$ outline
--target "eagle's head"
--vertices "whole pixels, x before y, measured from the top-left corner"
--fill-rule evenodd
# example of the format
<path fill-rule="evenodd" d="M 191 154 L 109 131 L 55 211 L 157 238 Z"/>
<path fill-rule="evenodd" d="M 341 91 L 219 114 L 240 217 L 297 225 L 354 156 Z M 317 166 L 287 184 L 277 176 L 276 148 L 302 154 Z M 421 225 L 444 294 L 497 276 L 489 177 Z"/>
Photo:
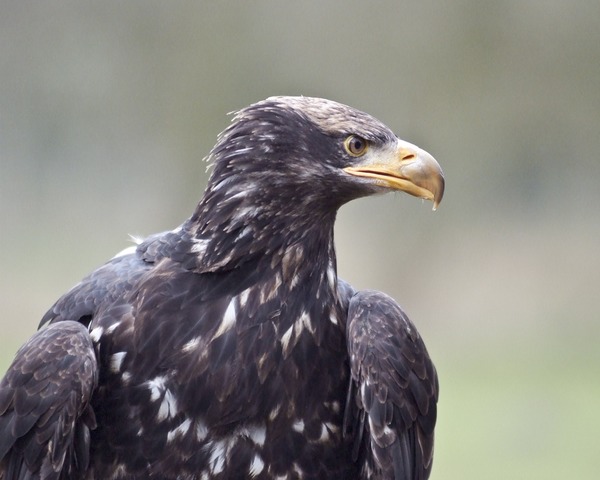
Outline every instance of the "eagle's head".
<path fill-rule="evenodd" d="M 345 105 L 321 98 L 274 96 L 236 112 L 230 126 L 220 134 L 208 158 L 214 168 L 204 196 L 192 218 L 196 236 L 222 245 L 222 257 L 237 245 L 252 245 L 256 250 L 261 238 L 277 238 L 292 244 L 301 237 L 331 230 L 336 212 L 341 205 L 358 197 L 389 191 L 401 191 L 432 201 L 435 209 L 441 200 L 444 192 L 444 178 L 441 168 L 432 156 L 423 150 L 398 138 L 390 129 L 372 116 Z M 272 245 L 267 250 L 274 250 L 278 246 Z"/>

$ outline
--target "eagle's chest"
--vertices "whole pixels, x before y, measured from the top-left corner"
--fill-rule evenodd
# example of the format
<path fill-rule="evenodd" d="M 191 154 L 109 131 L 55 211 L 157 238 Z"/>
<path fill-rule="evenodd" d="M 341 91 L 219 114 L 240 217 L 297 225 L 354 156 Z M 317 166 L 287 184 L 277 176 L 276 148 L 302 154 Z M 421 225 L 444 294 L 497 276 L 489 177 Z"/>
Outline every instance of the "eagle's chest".
<path fill-rule="evenodd" d="M 340 328 L 337 310 L 328 308 L 325 312 L 303 311 L 288 321 L 260 323 L 239 335 L 233 363 L 222 369 L 219 381 L 212 383 L 214 396 L 207 408 L 195 413 L 196 420 L 207 421 L 206 437 L 198 443 L 199 450 L 207 453 L 207 459 L 198 471 L 210 478 L 222 475 L 226 478 L 327 478 L 344 475 L 349 461 L 340 462 L 350 449 L 344 443 L 342 432 L 344 406 L 348 375 L 344 336 Z"/>
<path fill-rule="evenodd" d="M 203 405 L 200 410 L 205 413 L 210 411 L 224 423 L 255 418 L 268 419 L 270 423 L 291 426 L 305 420 L 310 424 L 310 417 L 327 410 L 338 412 L 348 376 L 348 365 L 342 317 L 344 313 L 334 299 L 326 297 L 316 301 L 293 304 L 286 302 L 270 302 L 262 300 L 261 307 L 248 316 L 243 307 L 243 297 L 239 306 L 232 300 L 228 308 L 236 315 L 235 320 L 227 319 L 227 313 L 216 329 L 217 333 L 207 349 L 209 366 L 199 380 L 208 384 L 198 387 L 208 391 L 214 396 L 209 405 Z M 228 322 L 235 323 L 235 327 L 222 334 L 224 326 Z M 292 298 L 303 298 L 297 294 Z"/>
<path fill-rule="evenodd" d="M 296 304 L 278 301 L 277 292 L 266 287 L 261 290 L 244 292 L 218 305 L 194 311 L 195 317 L 204 321 L 194 324 L 189 319 L 182 322 L 188 326 L 185 341 L 168 345 L 169 329 L 164 329 L 156 336 L 162 343 L 155 358 L 150 360 L 145 356 L 137 361 L 135 355 L 105 359 L 112 366 L 119 360 L 119 373 L 126 376 L 110 375 L 107 382 L 121 382 L 120 388 L 106 388 L 107 396 L 97 398 L 100 428 L 96 435 L 102 438 L 103 457 L 112 451 L 121 471 L 145 473 L 169 471 L 184 478 L 240 477 L 273 478 L 290 474 L 290 478 L 327 477 L 339 467 L 352 462 L 339 462 L 349 451 L 342 437 L 342 424 L 348 376 L 348 366 L 343 327 L 344 310 L 327 291 L 318 293 L 319 298 Z"/>

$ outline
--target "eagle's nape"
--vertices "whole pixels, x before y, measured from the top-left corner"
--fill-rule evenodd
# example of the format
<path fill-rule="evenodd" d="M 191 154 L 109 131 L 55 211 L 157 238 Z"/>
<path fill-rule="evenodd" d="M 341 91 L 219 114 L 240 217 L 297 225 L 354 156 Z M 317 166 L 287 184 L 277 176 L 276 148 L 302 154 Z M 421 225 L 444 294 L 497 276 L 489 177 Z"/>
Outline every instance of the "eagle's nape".
<path fill-rule="evenodd" d="M 419 334 L 394 300 L 378 292 L 357 292 L 337 277 L 332 229 L 338 207 L 352 199 L 396 189 L 432 201 L 435 209 L 443 197 L 444 181 L 440 167 L 430 154 L 398 138 L 381 122 L 362 112 L 328 100 L 300 97 L 273 97 L 239 111 L 208 156 L 214 168 L 205 193 L 191 217 L 179 229 L 150 236 L 100 267 L 57 301 L 41 321 L 50 324 L 38 332 L 18 352 L 0 386 L 0 479 L 37 478 L 88 478 L 139 479 L 148 477 L 197 479 L 252 478 L 364 478 L 427 479 L 431 470 L 438 387 L 436 373 Z"/>

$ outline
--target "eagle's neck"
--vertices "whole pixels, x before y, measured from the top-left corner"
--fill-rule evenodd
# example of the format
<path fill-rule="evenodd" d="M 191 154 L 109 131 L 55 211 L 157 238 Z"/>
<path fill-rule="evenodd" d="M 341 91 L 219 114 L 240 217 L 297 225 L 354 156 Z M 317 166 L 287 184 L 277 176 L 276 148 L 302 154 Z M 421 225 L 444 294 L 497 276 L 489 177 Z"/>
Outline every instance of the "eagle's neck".
<path fill-rule="evenodd" d="M 260 383 L 265 382 L 277 365 L 286 360 L 307 370 L 306 380 L 312 378 L 311 372 L 323 363 L 337 365 L 345 344 L 342 304 L 339 299 L 333 234 L 334 230 L 335 211 L 327 213 L 315 208 L 311 214 L 297 208 L 298 204 L 280 202 L 274 209 L 275 201 L 272 196 L 269 208 L 242 200 L 251 198 L 239 196 L 239 202 L 232 202 L 230 197 L 218 205 L 205 200 L 183 228 L 188 234 L 196 253 L 196 272 L 217 274 L 214 278 L 227 279 L 229 301 L 222 320 L 213 325 L 217 336 L 231 324 L 235 323 L 237 335 L 243 335 L 247 332 L 260 331 L 260 337 L 237 352 L 245 359 L 247 354 L 262 360 L 258 362 L 257 371 Z M 300 390 L 290 395 L 301 394 L 305 385 L 301 382 L 296 385 Z M 343 379 L 343 371 L 336 370 L 335 379 Z M 235 321 L 229 316 L 227 312 L 235 312 Z M 317 352 L 324 357 L 322 363 L 317 357 Z M 229 213 L 219 217 L 218 211 Z M 317 347 L 327 345 L 322 350 Z"/>
<path fill-rule="evenodd" d="M 316 269 L 326 270 L 329 260 L 335 257 L 333 242 L 333 230 L 337 208 L 320 204 L 313 194 L 287 187 L 278 188 L 272 185 L 268 193 L 255 187 L 251 179 L 246 179 L 250 185 L 235 182 L 235 190 L 231 184 L 225 196 L 215 185 L 209 187 L 193 215 L 184 226 L 194 243 L 192 247 L 197 253 L 198 271 L 213 272 L 233 270 L 257 259 L 262 259 L 272 265 L 290 263 L 291 258 L 297 259 L 303 267 L 312 263 Z"/>

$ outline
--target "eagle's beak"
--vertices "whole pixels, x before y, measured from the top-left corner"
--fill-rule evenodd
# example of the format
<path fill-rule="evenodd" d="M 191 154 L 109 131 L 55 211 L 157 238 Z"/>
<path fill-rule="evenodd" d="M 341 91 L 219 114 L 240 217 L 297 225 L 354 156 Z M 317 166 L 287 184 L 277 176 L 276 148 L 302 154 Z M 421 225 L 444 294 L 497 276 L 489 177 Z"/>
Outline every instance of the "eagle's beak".
<path fill-rule="evenodd" d="M 433 210 L 436 210 L 443 197 L 445 183 L 442 170 L 438 163 L 429 153 L 410 143 L 398 140 L 397 148 L 391 150 L 389 155 L 365 156 L 363 163 L 344 169 L 347 173 L 376 180 L 378 184 L 393 189 L 403 191 L 417 197 L 433 201 Z"/>

